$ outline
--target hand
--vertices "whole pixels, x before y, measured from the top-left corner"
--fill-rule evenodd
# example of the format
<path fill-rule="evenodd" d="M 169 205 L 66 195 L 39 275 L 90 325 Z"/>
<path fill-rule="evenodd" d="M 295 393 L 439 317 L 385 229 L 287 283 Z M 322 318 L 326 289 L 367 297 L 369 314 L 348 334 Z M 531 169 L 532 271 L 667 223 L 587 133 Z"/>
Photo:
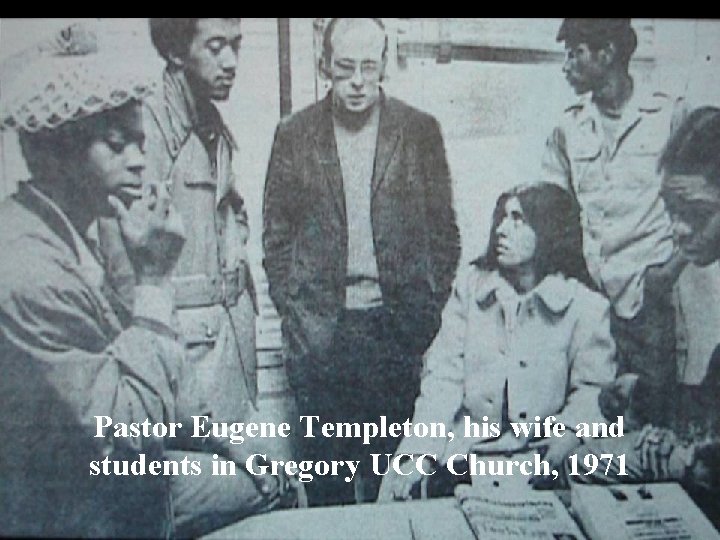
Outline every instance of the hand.
<path fill-rule="evenodd" d="M 687 484 L 696 488 L 700 488 L 712 492 L 716 492 L 717 488 L 717 467 L 714 465 L 717 461 L 717 456 L 720 455 L 720 441 L 714 438 L 685 447 L 681 452 L 684 456 L 684 469 L 680 476 Z"/>
<path fill-rule="evenodd" d="M 543 459 L 547 461 L 550 465 L 551 469 L 559 470 L 563 467 L 564 462 L 568 455 L 580 445 L 582 441 L 573 432 L 567 432 L 561 437 L 550 437 L 530 443 L 529 448 L 539 450 L 543 450 Z"/>
<path fill-rule="evenodd" d="M 304 489 L 296 476 L 290 476 L 285 473 L 284 469 L 281 469 L 277 477 L 278 487 L 279 506 L 282 508 L 292 508 L 296 506 L 298 501 L 298 493 Z"/>
<path fill-rule="evenodd" d="M 227 448 L 227 453 L 229 458 L 236 463 L 237 467 L 246 472 L 254 483 L 257 490 L 263 497 L 269 509 L 273 509 L 282 506 L 288 503 L 288 499 L 294 500 L 294 491 L 291 495 L 291 483 L 289 478 L 281 471 L 278 477 L 270 474 L 252 475 L 246 468 L 246 464 L 248 459 L 254 452 L 245 448 L 245 444 L 239 445 L 229 444 Z M 270 462 L 255 454 L 254 461 L 258 466 L 269 466 Z"/>
<path fill-rule="evenodd" d="M 411 492 L 414 486 L 418 484 L 424 476 L 416 469 L 416 461 L 412 459 L 407 459 L 401 463 L 400 468 L 403 474 L 399 474 L 391 468 L 383 479 L 380 488 L 377 500 L 379 502 L 391 502 L 395 500 L 407 500 L 411 498 Z M 435 469 L 436 465 L 433 461 L 426 457 L 422 463 L 423 470 L 429 473 Z"/>
<path fill-rule="evenodd" d="M 642 429 L 639 434 L 635 445 L 635 449 L 638 453 L 640 457 L 640 467 L 644 474 L 655 480 L 666 480 L 671 479 L 670 470 L 670 456 L 679 443 L 677 437 L 671 430 L 662 428 L 657 428 L 647 423 Z"/>
<path fill-rule="evenodd" d="M 550 470 L 550 475 L 537 475 L 531 476 L 528 482 L 534 489 L 556 489 L 558 485 L 556 481 L 562 482 L 565 461 L 570 454 L 583 443 L 573 432 L 566 432 L 563 437 L 551 437 L 534 441 L 529 444 L 529 448 L 540 454 L 544 460 L 548 462 Z M 557 476 L 553 475 L 553 471 L 557 472 Z"/>
<path fill-rule="evenodd" d="M 168 277 L 178 258 L 185 239 L 181 217 L 172 204 L 167 188 L 164 184 L 149 184 L 144 186 L 140 196 L 130 202 L 128 207 L 115 195 L 108 196 L 108 201 L 115 212 L 128 255 L 135 271 L 139 284 L 159 284 Z"/>
<path fill-rule="evenodd" d="M 649 266 L 646 270 L 644 278 L 644 288 L 647 294 L 657 294 L 657 291 L 669 291 L 673 287 L 679 276 L 689 262 L 686 252 L 682 249 L 676 249 L 669 260 L 663 264 Z M 673 224 L 673 234 L 680 234 L 677 220 Z M 676 246 L 682 245 L 678 235 L 674 240 Z"/>

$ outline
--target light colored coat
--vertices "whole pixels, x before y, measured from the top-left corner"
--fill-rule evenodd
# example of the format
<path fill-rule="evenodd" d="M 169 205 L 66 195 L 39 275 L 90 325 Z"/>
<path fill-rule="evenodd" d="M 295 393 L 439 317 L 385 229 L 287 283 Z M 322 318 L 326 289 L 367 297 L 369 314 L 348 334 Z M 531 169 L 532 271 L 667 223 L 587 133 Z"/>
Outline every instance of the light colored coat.
<path fill-rule="evenodd" d="M 181 215 L 187 238 L 171 276 L 176 291 L 179 331 L 187 346 L 188 359 L 196 368 L 198 396 L 215 420 L 239 421 L 247 416 L 257 395 L 254 292 L 246 256 L 247 218 L 242 197 L 238 193 L 231 163 L 235 144 L 219 113 L 211 103 L 207 105 L 205 126 L 200 126 L 191 93 L 181 74 L 165 71 L 161 92 L 146 102 L 144 110 L 145 152 L 145 178 L 149 181 L 165 182 L 171 192 L 173 204 Z M 127 304 L 132 302 L 134 275 L 115 219 L 100 224 L 100 241 L 110 279 Z M 239 298 L 225 302 L 222 297 L 224 276 L 234 272 L 241 284 Z M 200 136 L 200 129 L 207 129 L 214 143 L 211 148 Z"/>
<path fill-rule="evenodd" d="M 614 360 L 615 347 L 610 332 L 609 302 L 574 279 L 567 279 L 560 275 L 550 275 L 526 295 L 519 296 L 497 271 L 489 272 L 474 265 L 466 272 L 459 276 L 443 315 L 441 330 L 426 354 L 426 366 L 422 381 L 421 393 L 416 402 L 413 422 L 443 422 L 455 435 L 454 440 L 407 437 L 400 445 L 397 453 L 435 453 L 441 462 L 455 453 L 466 453 L 478 439 L 464 437 L 464 415 L 479 423 L 487 416 L 489 422 L 501 423 L 505 380 L 508 385 L 508 421 L 533 422 L 536 415 L 542 419 L 553 414 L 571 430 L 580 422 L 602 421 L 597 399 L 601 385 L 614 379 L 616 368 Z"/>
<path fill-rule="evenodd" d="M 208 115 L 212 119 L 216 148 L 208 150 L 200 136 L 198 121 L 192 107 L 192 97 L 180 76 L 167 72 L 164 76 L 164 93 L 147 102 L 145 122 L 146 140 L 146 173 L 148 177 L 167 182 L 172 194 L 173 203 L 181 214 L 188 237 L 171 277 L 180 298 L 192 289 L 199 290 L 200 305 L 183 308 L 179 301 L 178 317 L 182 335 L 188 347 L 188 357 L 197 369 L 198 385 L 203 398 L 216 420 L 237 421 L 246 417 L 257 394 L 255 336 L 254 292 L 248 266 L 245 245 L 247 238 L 247 217 L 243 200 L 238 192 L 231 164 L 234 141 L 216 109 L 211 104 Z M 240 281 L 247 285 L 236 301 L 226 305 L 209 292 L 204 299 L 202 291 L 212 284 L 221 281 L 224 272 L 240 271 Z"/>
<path fill-rule="evenodd" d="M 618 316 L 627 319 L 635 317 L 643 305 L 644 275 L 649 266 L 663 264 L 671 257 L 673 247 L 671 223 L 660 194 L 662 176 L 658 164 L 661 153 L 671 135 L 687 114 L 687 106 L 683 100 L 675 100 L 664 94 L 638 89 L 619 120 L 612 144 L 605 139 L 602 115 L 588 95 L 566 110 L 561 122 L 548 139 L 542 166 L 542 180 L 557 183 L 575 194 L 582 211 L 584 256 L 590 273 L 598 286 L 609 297 Z"/>

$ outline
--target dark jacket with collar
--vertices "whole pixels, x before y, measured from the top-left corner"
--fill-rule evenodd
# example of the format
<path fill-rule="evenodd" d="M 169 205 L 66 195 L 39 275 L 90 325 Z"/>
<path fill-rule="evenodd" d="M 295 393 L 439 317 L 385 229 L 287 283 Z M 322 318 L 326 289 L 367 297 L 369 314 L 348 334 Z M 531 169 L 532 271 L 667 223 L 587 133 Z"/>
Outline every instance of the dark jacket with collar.
<path fill-rule="evenodd" d="M 269 282 L 271 296 L 283 320 L 283 336 L 290 356 L 321 355 L 331 343 L 339 312 L 344 308 L 348 239 L 343 179 L 335 141 L 332 117 L 332 97 L 330 93 L 326 99 L 282 121 L 277 128 L 265 186 L 264 213 L 264 264 Z M 439 327 L 441 311 L 448 297 L 460 254 L 459 237 L 452 202 L 451 180 L 439 125 L 434 118 L 395 99 L 382 96 L 372 189 L 371 213 L 375 250 L 384 305 L 393 313 L 398 333 L 411 354 L 421 353 L 428 346 Z"/>

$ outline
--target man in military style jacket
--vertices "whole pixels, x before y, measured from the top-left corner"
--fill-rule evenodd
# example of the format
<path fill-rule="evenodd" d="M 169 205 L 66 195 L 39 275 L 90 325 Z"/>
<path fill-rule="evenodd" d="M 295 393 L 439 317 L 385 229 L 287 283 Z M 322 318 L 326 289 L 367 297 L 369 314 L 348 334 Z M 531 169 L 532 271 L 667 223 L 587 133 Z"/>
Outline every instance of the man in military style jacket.
<path fill-rule="evenodd" d="M 241 35 L 239 19 L 154 19 L 150 20 L 151 37 L 158 52 L 167 62 L 160 91 L 147 104 L 144 116 L 146 162 L 146 177 L 166 182 L 188 233 L 188 238 L 172 274 L 172 281 L 175 288 L 179 322 L 190 362 L 195 366 L 200 396 L 213 418 L 225 421 L 241 421 L 252 411 L 257 392 L 255 338 L 254 290 L 246 258 L 247 218 L 242 197 L 238 193 L 231 165 L 235 143 L 212 101 L 226 100 L 233 84 Z M 121 290 L 131 277 L 122 250 L 106 249 L 109 270 Z"/>

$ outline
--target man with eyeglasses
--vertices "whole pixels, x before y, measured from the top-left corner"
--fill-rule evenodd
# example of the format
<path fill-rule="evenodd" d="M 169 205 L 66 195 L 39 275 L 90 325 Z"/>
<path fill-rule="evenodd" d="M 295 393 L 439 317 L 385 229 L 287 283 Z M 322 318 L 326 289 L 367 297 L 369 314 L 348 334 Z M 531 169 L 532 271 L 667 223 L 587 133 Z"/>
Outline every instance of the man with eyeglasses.
<path fill-rule="evenodd" d="M 321 71 L 333 84 L 325 100 L 282 121 L 277 129 L 265 187 L 264 226 L 265 265 L 272 298 L 283 321 L 283 336 L 289 380 L 296 397 L 300 415 L 318 415 L 321 422 L 379 422 L 382 415 L 390 422 L 402 422 L 412 417 L 414 400 L 419 390 L 421 356 L 439 329 L 441 311 L 449 295 L 460 252 L 458 232 L 452 202 L 451 181 L 439 125 L 434 118 L 382 93 L 387 56 L 387 35 L 380 19 L 331 19 L 324 32 Z M 314 438 L 301 437 L 298 450 L 303 460 L 359 459 L 362 463 L 355 485 L 330 476 L 317 479 L 307 486 L 310 504 L 319 505 L 376 499 L 380 480 L 369 469 L 369 453 L 393 453 L 399 440 L 381 437 L 367 447 L 355 439 L 328 438 L 317 432 Z"/>

